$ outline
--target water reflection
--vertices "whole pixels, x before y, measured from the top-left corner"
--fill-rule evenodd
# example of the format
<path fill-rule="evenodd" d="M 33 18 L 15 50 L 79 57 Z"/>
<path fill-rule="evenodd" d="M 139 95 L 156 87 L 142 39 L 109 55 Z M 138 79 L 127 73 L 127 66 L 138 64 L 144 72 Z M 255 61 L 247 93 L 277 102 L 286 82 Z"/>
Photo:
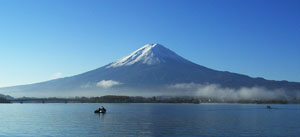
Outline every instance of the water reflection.
<path fill-rule="evenodd" d="M 95 116 L 96 114 L 99 118 L 99 120 L 103 120 L 105 116 L 105 113 L 95 113 Z"/>
<path fill-rule="evenodd" d="M 265 105 L 209 104 L 202 104 L 198 105 L 192 104 L 105 104 L 108 111 L 104 114 L 95 114 L 94 111 L 100 104 L 8 104 L 4 105 L 0 105 L 0 136 L 59 136 L 63 137 L 68 136 L 299 136 L 300 120 L 298 117 L 300 114 L 300 109 L 299 105 L 272 105 L 272 109 L 265 109 Z"/>

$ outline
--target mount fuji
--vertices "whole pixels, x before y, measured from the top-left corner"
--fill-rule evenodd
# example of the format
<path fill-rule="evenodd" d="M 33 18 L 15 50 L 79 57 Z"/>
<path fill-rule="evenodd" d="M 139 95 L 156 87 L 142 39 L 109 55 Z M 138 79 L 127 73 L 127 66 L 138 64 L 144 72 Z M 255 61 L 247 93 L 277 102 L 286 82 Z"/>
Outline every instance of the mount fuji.
<path fill-rule="evenodd" d="M 192 95 L 200 87 L 204 85 L 218 85 L 218 87 L 226 90 L 231 89 L 234 91 L 245 88 L 250 88 L 248 89 L 259 87 L 271 91 L 284 91 L 286 95 L 291 96 L 296 95 L 300 89 L 300 83 L 295 82 L 267 80 L 262 78 L 254 78 L 244 75 L 223 71 L 218 71 L 194 63 L 178 55 L 174 52 L 159 44 L 147 44 L 129 55 L 122 58 L 100 68 L 70 77 L 62 78 L 44 82 L 33 84 L 2 88 L 0 89 L 0 93 L 4 94 L 8 94 L 12 96 L 28 96 L 37 97 L 60 96 L 68 97 L 69 96 L 92 96 L 113 94 L 126 95 L 173 95 L 171 94 Z"/>

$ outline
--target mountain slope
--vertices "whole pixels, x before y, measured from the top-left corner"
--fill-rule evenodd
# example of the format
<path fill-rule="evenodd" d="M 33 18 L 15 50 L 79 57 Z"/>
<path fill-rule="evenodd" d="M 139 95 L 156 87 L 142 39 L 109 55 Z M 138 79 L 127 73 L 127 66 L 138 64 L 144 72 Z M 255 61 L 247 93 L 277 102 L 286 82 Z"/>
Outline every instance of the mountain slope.
<path fill-rule="evenodd" d="M 270 90 L 283 89 L 289 92 L 289 94 L 299 90 L 300 88 L 300 84 L 295 82 L 279 81 L 271 81 L 260 78 L 252 78 L 248 76 L 234 73 L 214 70 L 194 63 L 187 60 L 161 45 L 157 44 L 147 44 L 131 54 L 114 62 L 100 68 L 81 74 L 75 76 L 29 85 L 4 88 L 0 89 L 0 93 L 5 93 L 13 96 L 16 93 L 25 95 L 31 93 L 32 96 L 39 94 L 44 95 L 53 93 L 52 97 L 59 94 L 64 95 L 83 95 L 87 94 L 87 91 L 92 91 L 95 95 L 99 93 L 104 94 L 111 94 L 115 91 L 122 94 L 126 94 L 130 92 L 141 93 L 147 92 L 149 94 L 157 92 L 171 93 L 175 90 L 168 88 L 173 85 L 185 83 L 187 84 L 191 83 L 200 85 L 215 84 L 219 85 L 224 88 L 228 88 L 237 89 L 247 87 L 249 88 L 254 87 L 263 87 Z"/>

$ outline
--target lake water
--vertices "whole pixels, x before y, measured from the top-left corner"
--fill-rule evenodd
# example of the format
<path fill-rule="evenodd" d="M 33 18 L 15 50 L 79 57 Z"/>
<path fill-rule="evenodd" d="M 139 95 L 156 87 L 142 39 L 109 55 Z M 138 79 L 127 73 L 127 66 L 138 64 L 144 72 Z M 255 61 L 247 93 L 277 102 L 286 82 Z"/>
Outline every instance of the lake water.
<path fill-rule="evenodd" d="M 159 137 L 164 136 L 168 136 L 172 137 L 179 136 L 300 136 L 300 105 L 270 105 L 275 109 L 265 109 L 265 105 L 226 104 L 0 104 L 0 136 L 10 136 L 17 137 L 30 136 L 42 137 L 40 136 L 69 137 L 108 136 L 155 136 Z M 103 105 L 108 109 L 107 114 L 94 114 L 94 110 Z"/>

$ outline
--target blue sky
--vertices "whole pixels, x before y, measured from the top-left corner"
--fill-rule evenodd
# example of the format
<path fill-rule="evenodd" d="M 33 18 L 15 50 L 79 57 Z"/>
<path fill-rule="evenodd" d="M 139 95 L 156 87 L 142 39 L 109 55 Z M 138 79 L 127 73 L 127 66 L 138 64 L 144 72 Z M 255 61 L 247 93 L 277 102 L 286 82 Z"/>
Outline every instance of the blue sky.
<path fill-rule="evenodd" d="M 0 6 L 0 87 L 45 81 L 57 77 L 64 77 L 82 73 L 105 65 L 132 52 L 147 43 L 160 43 L 184 57 L 198 64 L 219 70 L 225 70 L 249 75 L 253 77 L 263 77 L 268 79 L 296 81 L 300 82 L 300 1 L 295 0 L 165 0 L 35 0 L 1 0 Z"/>

